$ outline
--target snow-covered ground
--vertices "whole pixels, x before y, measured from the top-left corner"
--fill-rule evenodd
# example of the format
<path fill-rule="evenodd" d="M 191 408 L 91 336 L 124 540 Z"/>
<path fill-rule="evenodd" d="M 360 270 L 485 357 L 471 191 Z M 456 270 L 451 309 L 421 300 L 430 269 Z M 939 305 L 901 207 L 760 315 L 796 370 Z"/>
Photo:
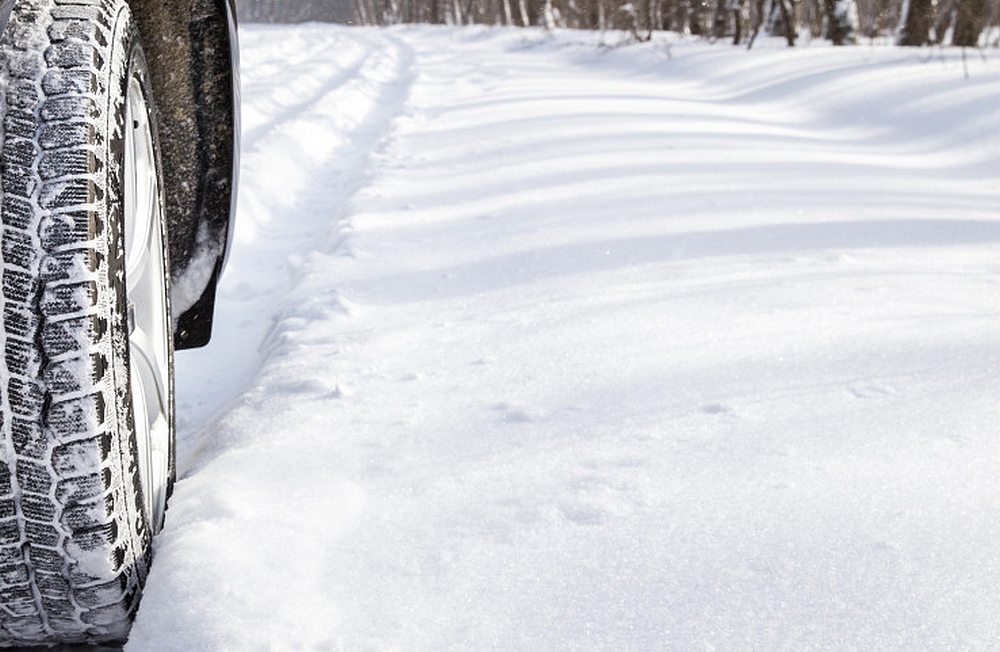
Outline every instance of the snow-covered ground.
<path fill-rule="evenodd" d="M 1000 642 L 1000 60 L 999 55 L 867 46 L 740 49 L 678 38 L 622 48 L 611 35 L 417 27 L 383 30 L 311 25 L 243 30 L 243 161 L 239 219 L 212 346 L 178 355 L 179 480 L 128 651 L 320 651 L 985 650 Z"/>

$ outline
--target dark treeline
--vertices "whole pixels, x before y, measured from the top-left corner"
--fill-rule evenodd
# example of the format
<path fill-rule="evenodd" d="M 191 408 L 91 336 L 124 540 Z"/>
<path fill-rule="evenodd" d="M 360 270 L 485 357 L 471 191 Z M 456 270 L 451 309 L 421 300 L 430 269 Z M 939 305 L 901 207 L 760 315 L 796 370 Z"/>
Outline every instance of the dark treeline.
<path fill-rule="evenodd" d="M 502 25 L 628 31 L 638 40 L 649 39 L 654 31 L 671 31 L 714 39 L 726 39 L 750 46 L 760 33 L 782 37 L 792 46 L 803 36 L 827 39 L 836 44 L 848 44 L 874 38 L 891 38 L 903 46 L 940 45 L 997 47 L 1000 43 L 1000 0 L 236 0 L 241 18 L 246 21 L 287 22 L 319 20 L 370 25 L 409 23 Z"/>
<path fill-rule="evenodd" d="M 783 37 L 792 46 L 801 35 L 828 39 L 839 45 L 877 37 L 890 37 L 905 45 L 945 44 L 967 46 L 996 46 L 1000 35 L 1000 0 L 353 0 L 354 21 L 361 24 L 380 25 L 404 23 L 478 24 L 630 31 L 637 39 L 648 39 L 654 31 L 671 31 L 749 44 L 761 33 Z"/>
<path fill-rule="evenodd" d="M 354 0 L 235 0 L 239 19 L 243 22 L 292 23 L 311 21 L 346 23 L 353 21 Z"/>

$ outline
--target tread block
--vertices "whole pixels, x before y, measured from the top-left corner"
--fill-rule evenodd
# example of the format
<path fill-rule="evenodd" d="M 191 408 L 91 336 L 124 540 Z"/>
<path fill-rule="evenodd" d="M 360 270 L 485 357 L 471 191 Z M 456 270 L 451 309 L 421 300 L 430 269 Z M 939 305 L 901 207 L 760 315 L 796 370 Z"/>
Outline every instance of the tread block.
<path fill-rule="evenodd" d="M 106 558 L 94 555 L 91 552 L 82 550 L 72 541 L 67 543 L 67 553 L 79 563 L 70 566 L 69 571 L 70 582 L 78 586 L 92 584 L 107 581 L 109 574 L 103 567 L 106 563 Z M 82 564 L 89 561 L 85 555 L 90 555 L 99 562 L 95 568 L 100 569 L 101 574 L 99 575 L 88 570 L 89 566 L 85 568 Z M 74 537 L 78 539 L 81 535 L 77 532 Z"/>
<path fill-rule="evenodd" d="M 18 459 L 16 465 L 16 469 L 15 473 L 18 485 L 25 491 L 40 494 L 47 495 L 53 484 L 53 478 L 48 466 L 35 461 L 23 459 Z"/>
<path fill-rule="evenodd" d="M 20 456 L 38 460 L 47 460 L 49 445 L 48 439 L 39 424 L 32 419 L 26 419 L 15 415 L 12 420 L 12 438 L 15 451 Z"/>
<path fill-rule="evenodd" d="M 37 87 L 33 81 L 14 78 L 8 86 L 5 98 L 8 106 L 22 110 L 31 111 L 39 104 L 40 98 Z"/>
<path fill-rule="evenodd" d="M 69 644 L 84 644 L 91 640 L 87 635 L 81 633 L 80 622 L 71 614 L 61 615 L 54 616 L 47 616 L 47 623 L 58 636 L 60 640 L 65 641 Z"/>
<path fill-rule="evenodd" d="M 100 69 L 103 65 L 96 65 L 96 51 L 86 43 L 76 39 L 71 40 L 61 40 L 53 43 L 45 50 L 44 57 L 49 67 L 66 69 L 79 68 L 95 68 Z M 54 29 L 58 29 L 58 22 L 50 30 L 50 34 Z M 66 22 L 62 24 L 69 27 L 72 23 Z M 86 26 L 81 23 L 75 23 L 79 26 Z"/>
<path fill-rule="evenodd" d="M 56 499 L 65 505 L 70 506 L 100 497 L 109 486 L 105 481 L 102 474 L 93 473 L 86 475 L 59 481 L 56 487 Z"/>
<path fill-rule="evenodd" d="M 95 316 L 83 316 L 44 324 L 42 331 L 42 346 L 46 355 L 51 358 L 74 351 L 82 351 L 103 340 L 108 331 L 108 324 L 106 318 Z"/>
<path fill-rule="evenodd" d="M 41 322 L 40 318 L 35 311 L 25 306 L 19 305 L 12 303 L 7 303 L 4 307 L 4 323 L 7 333 L 16 337 L 27 339 L 34 339 Z"/>
<path fill-rule="evenodd" d="M 2 207 L 5 225 L 20 229 L 28 229 L 35 222 L 35 211 L 30 202 L 26 198 L 11 194 L 4 196 L 0 207 Z"/>
<path fill-rule="evenodd" d="M 40 112 L 42 119 L 48 121 L 94 119 L 99 119 L 103 113 L 100 106 L 92 97 L 82 101 L 80 97 L 56 97 L 42 101 Z"/>
<path fill-rule="evenodd" d="M 92 388 L 85 375 L 80 373 L 80 360 L 70 359 L 49 364 L 45 369 L 44 377 L 46 385 L 55 396 L 80 392 Z"/>
<path fill-rule="evenodd" d="M 6 137 L 15 137 L 29 139 L 33 139 L 35 135 L 35 122 L 32 114 L 28 111 L 20 110 L 10 107 L 3 120 Z"/>
<path fill-rule="evenodd" d="M 4 295 L 8 300 L 24 304 L 32 302 L 37 291 L 38 283 L 34 275 L 27 272 L 11 269 L 4 269 L 2 275 L 2 287 Z M 9 303 L 6 305 L 13 305 Z"/>
<path fill-rule="evenodd" d="M 9 400 L 12 412 L 16 415 L 32 417 L 37 414 L 43 409 L 44 397 L 43 389 L 35 381 L 17 377 L 12 377 L 9 381 L 7 387 Z"/>
<path fill-rule="evenodd" d="M 114 545 L 118 542 L 118 527 L 116 521 L 112 521 L 106 525 L 90 530 L 74 532 L 72 539 L 68 540 L 65 547 L 67 553 L 81 564 L 81 568 L 90 569 L 99 574 L 91 575 L 90 582 L 76 582 L 79 584 L 96 581 L 106 581 L 109 576 L 116 574 L 122 569 L 126 556 L 124 550 Z"/>
<path fill-rule="evenodd" d="M 86 279 L 91 277 L 103 261 L 103 256 L 92 249 L 81 249 L 73 251 L 60 252 L 47 257 L 41 263 L 41 276 L 46 282 L 63 281 L 78 279 Z"/>
<path fill-rule="evenodd" d="M 104 584 L 89 587 L 79 590 L 75 594 L 76 599 L 80 606 L 91 609 L 108 605 L 121 604 L 123 594 L 128 596 L 128 586 L 123 575 L 117 578 Z"/>
<path fill-rule="evenodd" d="M 59 546 L 62 540 L 64 535 L 56 526 L 51 523 L 40 523 L 32 521 L 28 521 L 25 525 L 25 538 L 33 545 L 40 545 L 54 548 Z"/>
<path fill-rule="evenodd" d="M 9 73 L 12 78 L 20 78 L 26 80 L 33 80 L 38 78 L 42 74 L 44 67 L 44 61 L 37 52 L 29 51 L 18 52 L 18 56 L 8 57 L 7 62 Z"/>
<path fill-rule="evenodd" d="M 18 50 L 22 52 L 26 50 L 23 44 L 30 43 L 35 36 L 36 29 L 32 25 L 40 20 L 41 8 L 37 7 L 25 7 L 23 2 L 20 8 L 24 20 L 20 23 L 16 23 L 12 22 L 8 24 L 11 35 L 10 41 L 15 44 L 19 44 Z"/>
<path fill-rule="evenodd" d="M 89 310 L 97 304 L 98 296 L 98 286 L 94 281 L 81 282 L 45 288 L 39 306 L 43 315 L 47 317 L 57 317 L 62 315 L 78 313 Z"/>
<path fill-rule="evenodd" d="M 70 530 L 74 532 L 106 526 L 109 522 L 108 503 L 102 499 L 81 503 L 65 509 L 61 519 L 62 524 Z"/>
<path fill-rule="evenodd" d="M 109 626 L 128 621 L 131 609 L 131 604 L 123 599 L 118 602 L 110 605 L 99 607 L 83 613 L 81 617 L 83 621 L 89 624 L 103 626 Z"/>
<path fill-rule="evenodd" d="M 16 229 L 3 228 L 2 250 L 4 263 L 30 270 L 38 257 L 36 247 L 30 234 Z"/>
<path fill-rule="evenodd" d="M 31 169 L 21 166 L 7 165 L 0 180 L 0 184 L 5 194 L 16 195 L 22 197 L 31 197 L 39 186 Z"/>
<path fill-rule="evenodd" d="M 100 354 L 93 354 L 84 360 L 76 359 L 69 359 L 49 364 L 45 370 L 44 380 L 52 395 L 56 396 L 98 389 L 98 385 L 103 378 L 108 365 Z"/>
<path fill-rule="evenodd" d="M 37 614 L 37 608 L 35 604 L 33 593 L 28 585 L 15 585 L 0 587 L 0 601 L 8 612 L 15 616 L 31 616 Z"/>
<path fill-rule="evenodd" d="M 51 522 L 56 518 L 56 508 L 46 495 L 41 495 L 28 493 L 24 493 L 21 498 L 21 504 L 22 512 L 25 518 L 32 521 Z"/>
<path fill-rule="evenodd" d="M 83 243 L 103 232 L 103 225 L 98 221 L 91 219 L 91 214 L 84 210 L 68 212 L 44 216 L 39 224 L 39 235 L 42 248 L 48 252 L 64 247 L 76 245 Z"/>
<path fill-rule="evenodd" d="M 4 354 L 4 358 L 10 374 L 35 377 L 40 366 L 40 354 L 34 345 L 30 342 L 12 338 L 8 338 Z"/>
<path fill-rule="evenodd" d="M 23 566 L 23 555 L 21 550 L 20 543 L 4 547 L 0 547 L 0 567 L 7 567 L 16 565 Z"/>
<path fill-rule="evenodd" d="M 28 548 L 28 556 L 33 568 L 37 571 L 42 572 L 47 572 L 55 574 L 61 574 L 64 564 L 64 558 L 56 549 L 38 546 L 32 546 Z"/>
<path fill-rule="evenodd" d="M 52 451 L 52 466 L 58 478 L 67 478 L 93 474 L 102 461 L 110 454 L 112 444 L 110 435 L 104 434 L 94 437 L 58 446 Z"/>
<path fill-rule="evenodd" d="M 7 162 L 8 168 L 10 165 L 21 166 L 29 169 L 33 166 L 35 157 L 38 153 L 38 149 L 32 139 L 20 137 L 11 137 L 4 140 L 2 151 L 4 158 Z"/>
<path fill-rule="evenodd" d="M 42 79 L 42 89 L 48 98 L 66 94 L 98 94 L 101 86 L 96 75 L 91 70 L 71 70 L 55 69 L 47 71 Z"/>
<path fill-rule="evenodd" d="M 56 20 L 79 20 L 101 22 L 101 24 L 105 24 L 101 15 L 99 3 L 78 2 L 70 5 L 60 5 L 52 9 L 52 17 Z"/>
<path fill-rule="evenodd" d="M 29 578 L 27 570 L 23 563 L 18 563 L 7 565 L 0 567 L 0 581 L 4 585 L 24 584 L 28 582 Z"/>
<path fill-rule="evenodd" d="M 61 574 L 47 573 L 40 572 L 35 574 L 37 587 L 43 596 L 56 596 L 65 595 L 69 589 L 69 585 L 65 578 Z"/>
<path fill-rule="evenodd" d="M 86 178 L 73 178 L 46 182 L 42 185 L 38 201 L 42 208 L 50 210 L 78 206 L 103 200 L 104 194 L 102 187 Z M 29 177 L 33 183 L 33 177 Z"/>
<path fill-rule="evenodd" d="M 97 130 L 87 122 L 65 122 L 42 125 L 39 131 L 38 141 L 43 150 L 47 150 L 82 145 L 95 142 L 97 138 Z"/>
<path fill-rule="evenodd" d="M 77 19 L 63 19 L 53 22 L 48 29 L 48 35 L 50 42 L 55 43 L 71 39 L 87 42 L 94 40 L 95 44 L 101 46 L 106 45 L 107 41 L 100 30 L 95 30 L 89 21 Z M 97 34 L 102 37 L 99 41 L 93 39 Z"/>
<path fill-rule="evenodd" d="M 68 625 L 70 631 L 78 629 L 76 625 L 76 619 L 77 609 L 70 601 L 67 597 L 53 597 L 42 595 L 41 600 L 42 606 L 45 612 L 50 625 L 55 629 L 66 629 Z M 57 625 L 55 621 L 64 620 L 64 625 Z"/>
<path fill-rule="evenodd" d="M 105 423 L 106 413 L 105 403 L 103 397 L 99 392 L 89 395 L 52 404 L 48 412 L 46 425 L 51 429 L 56 437 L 64 439 L 97 431 Z M 101 448 L 101 462 L 106 458 L 110 449 Z"/>
<path fill-rule="evenodd" d="M 18 520 L 16 518 L 3 521 L 0 521 L 0 540 L 9 541 L 17 541 L 20 537 L 20 529 Z"/>
<path fill-rule="evenodd" d="M 37 169 L 40 177 L 45 181 L 68 176 L 80 176 L 90 174 L 100 174 L 103 168 L 103 163 L 89 149 L 82 147 L 74 147 L 43 153 L 39 160 Z"/>

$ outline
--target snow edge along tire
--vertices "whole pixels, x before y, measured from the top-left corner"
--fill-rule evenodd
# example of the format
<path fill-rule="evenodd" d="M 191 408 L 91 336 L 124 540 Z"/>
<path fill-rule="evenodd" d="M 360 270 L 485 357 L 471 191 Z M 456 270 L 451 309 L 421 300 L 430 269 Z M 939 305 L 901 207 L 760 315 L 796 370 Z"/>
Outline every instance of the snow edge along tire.
<path fill-rule="evenodd" d="M 126 178 L 136 171 L 126 152 L 136 143 L 125 131 L 149 117 L 145 63 L 126 0 L 16 0 L 0 41 L 0 91 L 2 187 L 2 310 L 0 380 L 0 646 L 125 640 L 151 561 L 151 536 L 161 522 L 166 493 L 173 477 L 171 345 L 153 355 L 129 337 L 140 329 L 136 321 L 169 312 L 166 306 L 135 306 L 126 279 L 129 251 L 126 221 L 127 194 L 138 186 Z M 164 305 L 167 299 L 160 190 L 156 186 L 146 245 L 161 250 L 147 262 L 160 265 L 150 278 L 159 279 Z M 148 386 L 133 359 L 153 357 L 154 387 Z M 159 410 L 158 440 L 149 444 L 149 425 L 134 420 Z M 140 140 L 157 177 L 154 128 Z M 142 101 L 129 106 L 128 95 L 143 92 Z"/>

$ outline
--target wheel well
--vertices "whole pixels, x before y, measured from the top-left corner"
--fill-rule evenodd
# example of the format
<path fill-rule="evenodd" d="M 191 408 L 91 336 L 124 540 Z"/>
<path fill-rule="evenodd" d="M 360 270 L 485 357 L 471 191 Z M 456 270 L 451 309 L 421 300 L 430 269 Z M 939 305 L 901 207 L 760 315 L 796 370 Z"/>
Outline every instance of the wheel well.
<path fill-rule="evenodd" d="M 129 0 L 143 43 L 151 75 L 153 99 L 158 126 L 165 193 L 165 215 L 168 233 L 176 349 L 206 345 L 211 335 L 215 288 L 222 269 L 231 235 L 230 226 L 235 207 L 235 191 L 238 166 L 238 51 L 236 45 L 235 12 L 230 0 Z"/>

